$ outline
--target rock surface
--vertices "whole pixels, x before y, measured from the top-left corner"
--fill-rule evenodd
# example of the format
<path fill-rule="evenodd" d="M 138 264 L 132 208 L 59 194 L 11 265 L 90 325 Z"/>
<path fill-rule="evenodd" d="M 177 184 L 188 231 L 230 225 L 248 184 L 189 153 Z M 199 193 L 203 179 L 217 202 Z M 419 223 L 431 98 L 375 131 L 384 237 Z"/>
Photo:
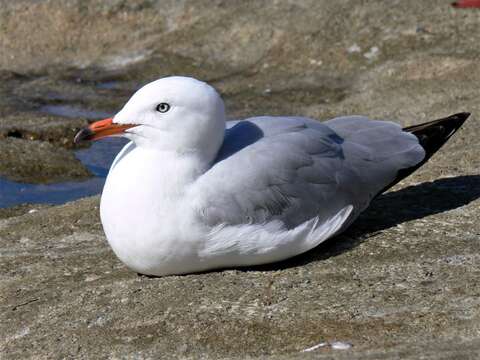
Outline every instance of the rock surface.
<path fill-rule="evenodd" d="M 0 211 L 0 345 L 0 357 L 109 358 L 296 358 L 377 359 L 392 358 L 419 359 L 476 358 L 480 352 L 480 185 L 480 132 L 476 114 L 480 111 L 478 59 L 480 55 L 479 11 L 454 9 L 444 0 L 383 2 L 333 1 L 262 2 L 204 1 L 189 2 L 142 0 L 124 1 L 0 0 L 0 138 L 0 143 L 24 141 L 32 138 L 68 148 L 64 141 L 84 119 L 115 112 L 135 89 L 147 81 L 169 74 L 190 74 L 212 82 L 224 95 L 231 118 L 264 114 L 298 114 L 322 119 L 353 113 L 394 120 L 409 125 L 463 111 L 474 113 L 460 132 L 425 166 L 377 200 L 346 233 L 297 258 L 276 265 L 163 278 L 139 277 L 120 263 L 107 246 L 98 217 L 98 196 L 58 206 L 25 205 Z M 302 352 L 321 343 L 328 343 L 311 351 Z M 44 111 L 60 114 L 55 120 Z"/>
<path fill-rule="evenodd" d="M 27 183 L 42 183 L 46 184 L 70 180 L 81 180 L 92 176 L 87 169 L 74 155 L 72 151 L 66 149 L 74 148 L 73 137 L 77 131 L 89 123 L 83 118 L 65 118 L 34 112 L 18 112 L 14 111 L 0 116 L 0 176 L 10 180 Z M 0 112 L 2 108 L 0 104 Z"/>
<path fill-rule="evenodd" d="M 90 177 L 90 173 L 73 154 L 67 150 L 62 148 L 58 148 L 47 142 L 41 141 L 31 141 L 15 138 L 8 138 L 0 141 L 0 175 L 10 180 L 22 182 L 34 182 L 45 183 L 66 181 L 72 179 L 80 180 Z"/>
<path fill-rule="evenodd" d="M 27 140 L 38 140 L 45 141 L 58 146 L 69 148 L 73 148 L 73 138 L 77 131 L 88 124 L 87 120 L 80 118 L 62 118 L 58 116 L 54 116 L 35 113 L 23 112 L 25 113 L 16 113 L 5 115 L 0 118 L 0 140 L 10 138 L 19 138 Z"/>

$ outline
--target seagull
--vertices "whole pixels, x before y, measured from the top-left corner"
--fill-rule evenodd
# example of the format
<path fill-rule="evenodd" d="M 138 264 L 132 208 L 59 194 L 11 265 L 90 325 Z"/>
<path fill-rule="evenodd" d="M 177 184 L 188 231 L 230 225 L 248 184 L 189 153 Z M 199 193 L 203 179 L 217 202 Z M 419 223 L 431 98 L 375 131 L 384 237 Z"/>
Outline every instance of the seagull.
<path fill-rule="evenodd" d="M 110 136 L 122 136 L 131 140 L 116 157 L 109 171 L 101 197 L 100 216 L 106 237 L 115 254 L 126 266 L 140 274 L 159 276 L 200 272 L 215 269 L 257 265 L 280 261 L 305 252 L 345 230 L 367 207 L 373 199 L 421 166 L 450 138 L 468 117 L 469 113 L 460 113 L 443 119 L 405 128 L 393 122 L 372 120 L 362 116 L 344 116 L 321 122 L 309 118 L 289 116 L 262 116 L 227 122 L 223 100 L 217 91 L 206 83 L 189 77 L 171 76 L 151 82 L 137 91 L 114 117 L 95 122 L 78 132 L 74 141 L 99 139 Z"/>

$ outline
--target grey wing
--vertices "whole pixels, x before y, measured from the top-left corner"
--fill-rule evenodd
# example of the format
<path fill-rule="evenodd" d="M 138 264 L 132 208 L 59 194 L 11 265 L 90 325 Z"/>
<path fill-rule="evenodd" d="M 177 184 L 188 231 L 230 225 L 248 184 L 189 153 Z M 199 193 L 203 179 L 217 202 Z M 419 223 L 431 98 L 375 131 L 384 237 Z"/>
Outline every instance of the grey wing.
<path fill-rule="evenodd" d="M 416 138 L 404 132 L 396 124 L 353 117 L 333 119 L 324 124 L 306 118 L 284 117 L 259 117 L 233 123 L 227 128 L 224 144 L 211 168 L 197 180 L 196 187 L 201 215 L 208 225 L 255 223 L 262 223 L 278 219 L 289 229 L 315 217 L 322 221 L 329 218 L 351 204 L 354 209 L 350 219 L 355 218 L 369 203 L 371 199 L 393 179 L 401 168 L 412 166 L 423 159 L 424 153 Z"/>

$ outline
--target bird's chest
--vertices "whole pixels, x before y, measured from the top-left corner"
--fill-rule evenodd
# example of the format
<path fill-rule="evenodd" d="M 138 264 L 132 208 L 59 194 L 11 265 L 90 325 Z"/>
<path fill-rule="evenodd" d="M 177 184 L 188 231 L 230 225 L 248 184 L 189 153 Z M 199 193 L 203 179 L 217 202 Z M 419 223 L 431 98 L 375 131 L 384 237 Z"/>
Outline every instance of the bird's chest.
<path fill-rule="evenodd" d="M 108 174 L 102 195 L 101 206 L 101 217 L 118 227 L 126 227 L 135 223 L 135 228 L 151 226 L 168 221 L 172 222 L 176 218 L 174 208 L 182 207 L 184 187 L 180 183 L 178 171 L 167 163 L 162 163 L 162 158 L 157 158 L 148 153 L 140 153 L 134 150 L 114 166 Z"/>
<path fill-rule="evenodd" d="M 138 153 L 134 150 L 126 156 L 111 169 L 105 184 L 101 200 L 100 213 L 103 227 L 109 243 L 119 258 L 132 268 L 140 269 L 150 263 L 166 262 L 170 257 L 191 256 L 186 253 L 194 248 L 188 243 L 192 241 L 190 236 L 192 215 L 184 196 L 186 186 L 185 179 L 182 169 L 167 160 L 143 153 Z"/>

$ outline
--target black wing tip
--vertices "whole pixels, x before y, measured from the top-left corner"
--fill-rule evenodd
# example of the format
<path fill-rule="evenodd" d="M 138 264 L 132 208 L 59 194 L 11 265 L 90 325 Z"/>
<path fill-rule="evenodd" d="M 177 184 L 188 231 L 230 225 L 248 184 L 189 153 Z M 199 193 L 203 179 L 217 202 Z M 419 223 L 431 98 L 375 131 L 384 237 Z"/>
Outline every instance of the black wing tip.
<path fill-rule="evenodd" d="M 455 119 L 463 124 L 464 120 L 465 122 L 471 114 L 472 113 L 466 112 L 462 112 L 460 113 L 454 114 L 444 119 L 447 120 L 453 120 Z"/>
<path fill-rule="evenodd" d="M 408 127 L 408 128 L 403 129 L 413 134 L 418 138 L 420 143 L 427 153 L 427 158 L 441 148 L 446 141 L 460 128 L 470 115 L 468 112 L 461 112 L 450 116 L 429 122 Z"/>
<path fill-rule="evenodd" d="M 451 116 L 463 117 L 466 120 L 471 114 L 470 112 L 460 112 L 462 113 L 458 113 Z"/>
<path fill-rule="evenodd" d="M 445 118 L 440 119 L 421 124 L 410 126 L 403 129 L 403 130 L 411 133 L 417 137 L 420 144 L 425 151 L 425 158 L 418 164 L 410 168 L 402 169 L 398 172 L 397 177 L 387 186 L 382 190 L 379 194 L 387 190 L 412 173 L 428 161 L 448 140 L 463 124 L 471 114 L 468 112 L 461 112 L 449 116 Z"/>
<path fill-rule="evenodd" d="M 457 113 L 444 118 L 439 119 L 432 121 L 415 125 L 409 126 L 402 129 L 405 131 L 415 133 L 420 132 L 434 126 L 444 124 L 448 124 L 452 128 L 456 130 L 467 120 L 471 113 L 467 112 L 460 112 L 462 113 Z"/>
<path fill-rule="evenodd" d="M 449 134 L 451 135 L 459 129 L 468 118 L 471 114 L 467 112 L 462 112 L 460 113 L 454 114 L 443 119 L 438 120 L 439 124 L 444 124 L 448 127 L 453 130 L 453 133 Z"/>

